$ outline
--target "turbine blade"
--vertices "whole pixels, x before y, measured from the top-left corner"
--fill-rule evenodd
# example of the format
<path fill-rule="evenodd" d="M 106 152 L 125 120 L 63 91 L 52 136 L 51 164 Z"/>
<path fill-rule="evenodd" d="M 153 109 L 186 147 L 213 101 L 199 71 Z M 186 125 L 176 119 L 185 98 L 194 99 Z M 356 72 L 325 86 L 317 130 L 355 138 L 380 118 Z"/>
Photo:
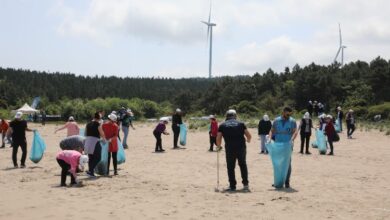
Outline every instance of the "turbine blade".
<path fill-rule="evenodd" d="M 338 51 L 334 59 L 334 62 L 336 62 L 340 52 L 342 49 L 342 48 L 341 46 L 338 50 Z"/>
<path fill-rule="evenodd" d="M 208 23 L 212 22 L 211 21 L 211 17 L 212 5 L 212 0 L 210 0 L 210 7 L 209 16 Z"/>
<path fill-rule="evenodd" d="M 342 46 L 342 39 L 341 26 L 339 22 L 339 32 L 340 42 L 340 46 Z"/>

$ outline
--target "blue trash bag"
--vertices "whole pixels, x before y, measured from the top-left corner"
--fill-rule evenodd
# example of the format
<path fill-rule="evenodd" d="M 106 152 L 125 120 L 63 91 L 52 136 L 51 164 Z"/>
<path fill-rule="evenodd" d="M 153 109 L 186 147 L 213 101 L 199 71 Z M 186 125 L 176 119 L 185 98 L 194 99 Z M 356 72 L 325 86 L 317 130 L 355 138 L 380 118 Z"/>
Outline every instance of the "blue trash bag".
<path fill-rule="evenodd" d="M 292 153 L 292 147 L 290 142 L 272 142 L 266 144 L 266 147 L 269 153 L 272 163 L 274 171 L 274 186 L 277 188 L 282 188 L 286 180 L 289 166 L 290 166 L 291 157 Z"/>
<path fill-rule="evenodd" d="M 117 159 L 117 163 L 118 165 L 124 163 L 125 163 L 126 159 L 124 148 L 120 140 L 119 141 L 119 137 L 117 141 L 118 143 L 118 148 Z"/>
<path fill-rule="evenodd" d="M 109 144 L 108 142 L 100 141 L 101 149 L 101 159 L 97 166 L 96 165 L 95 172 L 98 173 L 100 175 L 106 175 L 108 170 L 107 171 L 108 165 L 108 150 Z"/>
<path fill-rule="evenodd" d="M 340 123 L 339 119 L 337 119 L 335 125 L 335 129 L 337 133 L 340 133 L 341 131 Z"/>
<path fill-rule="evenodd" d="M 82 128 L 80 129 L 79 130 L 79 135 L 84 137 L 85 135 L 85 130 L 86 129 Z"/>
<path fill-rule="evenodd" d="M 41 137 L 38 131 L 34 131 L 33 137 L 33 141 L 30 154 L 30 160 L 35 163 L 37 163 L 41 160 L 46 149 L 46 145 L 44 141 Z"/>
<path fill-rule="evenodd" d="M 317 130 L 316 133 L 316 140 L 318 149 L 320 153 L 321 154 L 325 154 L 327 150 L 326 145 L 326 138 L 323 132 L 319 130 Z"/>
<path fill-rule="evenodd" d="M 187 128 L 185 124 L 180 124 L 180 145 L 185 146 L 186 144 Z"/>

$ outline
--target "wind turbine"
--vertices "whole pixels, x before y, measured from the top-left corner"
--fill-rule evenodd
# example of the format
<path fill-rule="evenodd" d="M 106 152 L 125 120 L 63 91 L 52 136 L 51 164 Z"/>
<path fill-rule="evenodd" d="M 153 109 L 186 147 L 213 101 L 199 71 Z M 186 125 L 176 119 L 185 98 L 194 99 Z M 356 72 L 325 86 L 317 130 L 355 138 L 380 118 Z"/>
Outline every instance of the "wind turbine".
<path fill-rule="evenodd" d="M 215 23 L 211 23 L 211 8 L 212 10 L 211 4 L 211 0 L 210 2 L 210 10 L 209 15 L 208 22 L 204 21 L 200 21 L 203 23 L 207 25 L 208 26 L 207 33 L 207 41 L 208 39 L 210 43 L 209 46 L 209 77 L 211 80 L 212 76 L 212 52 L 213 34 L 213 27 L 217 25 Z"/>
<path fill-rule="evenodd" d="M 340 43 L 338 51 L 335 57 L 334 62 L 336 62 L 338 57 L 341 51 L 341 66 L 343 66 L 344 60 L 344 49 L 347 48 L 344 44 L 343 46 L 342 40 L 342 36 L 340 22 L 339 25 L 339 31 Z"/>

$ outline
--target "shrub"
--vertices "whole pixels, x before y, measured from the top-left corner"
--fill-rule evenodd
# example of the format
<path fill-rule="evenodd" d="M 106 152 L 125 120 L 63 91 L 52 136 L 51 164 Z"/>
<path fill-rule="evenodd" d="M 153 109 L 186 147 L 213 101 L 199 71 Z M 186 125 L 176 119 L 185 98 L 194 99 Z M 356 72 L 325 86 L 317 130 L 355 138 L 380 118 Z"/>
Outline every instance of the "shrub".
<path fill-rule="evenodd" d="M 380 105 L 376 105 L 369 108 L 368 111 L 367 117 L 372 120 L 373 119 L 375 115 L 381 115 L 382 119 L 386 119 L 390 118 L 390 102 L 386 102 Z"/>

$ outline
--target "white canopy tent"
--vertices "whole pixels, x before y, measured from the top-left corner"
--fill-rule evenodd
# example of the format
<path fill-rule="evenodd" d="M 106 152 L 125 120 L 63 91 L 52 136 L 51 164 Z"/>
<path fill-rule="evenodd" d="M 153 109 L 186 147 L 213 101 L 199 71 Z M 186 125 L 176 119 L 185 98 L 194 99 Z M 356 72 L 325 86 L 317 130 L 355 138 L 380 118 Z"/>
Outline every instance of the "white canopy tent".
<path fill-rule="evenodd" d="M 21 112 L 25 114 L 30 114 L 39 112 L 39 111 L 31 107 L 26 103 L 22 106 L 22 107 L 16 110 L 13 110 L 13 112 Z"/>

